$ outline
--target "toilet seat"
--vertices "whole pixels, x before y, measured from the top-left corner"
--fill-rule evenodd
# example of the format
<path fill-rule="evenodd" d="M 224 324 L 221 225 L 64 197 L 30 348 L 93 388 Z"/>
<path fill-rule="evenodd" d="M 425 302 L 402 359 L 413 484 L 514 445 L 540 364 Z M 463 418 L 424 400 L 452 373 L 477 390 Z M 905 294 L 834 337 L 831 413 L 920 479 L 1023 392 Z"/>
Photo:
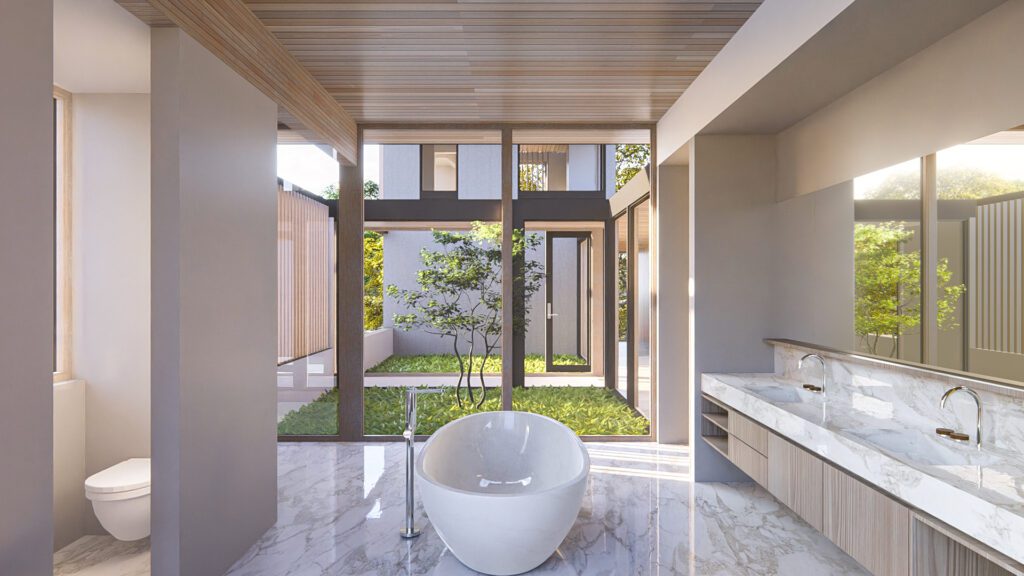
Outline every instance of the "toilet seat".
<path fill-rule="evenodd" d="M 132 458 L 110 467 L 91 476 L 85 481 L 85 492 L 88 499 L 94 501 L 111 501 L 131 499 L 151 494 L 150 458 Z"/>

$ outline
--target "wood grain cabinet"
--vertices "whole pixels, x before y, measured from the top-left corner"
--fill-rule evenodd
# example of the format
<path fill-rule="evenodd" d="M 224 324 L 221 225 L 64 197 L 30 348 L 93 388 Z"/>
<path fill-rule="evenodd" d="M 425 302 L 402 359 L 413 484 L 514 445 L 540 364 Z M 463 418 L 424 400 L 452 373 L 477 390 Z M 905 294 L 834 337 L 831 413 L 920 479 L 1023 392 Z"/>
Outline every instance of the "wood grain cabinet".
<path fill-rule="evenodd" d="M 767 475 L 767 461 L 766 456 L 744 442 L 739 440 L 737 436 L 732 436 L 728 443 L 728 457 L 737 467 L 753 479 L 754 481 L 763 486 L 765 484 Z"/>
<path fill-rule="evenodd" d="M 823 531 L 823 460 L 771 432 L 767 436 L 767 483 L 763 485 L 774 496 L 817 530 Z"/>
<path fill-rule="evenodd" d="M 838 546 L 876 576 L 910 576 L 911 524 L 911 512 L 909 508 L 830 464 L 823 463 L 823 491 L 824 499 L 823 522 L 823 533 Z"/>
<path fill-rule="evenodd" d="M 912 512 L 912 529 L 913 537 L 912 576 L 1024 576 L 1024 566 L 965 535 L 953 528 L 935 519 L 918 512 Z"/>
<path fill-rule="evenodd" d="M 760 424 L 735 411 L 729 411 L 728 416 L 728 430 L 730 434 L 742 441 L 755 451 L 763 455 L 767 453 L 767 439 L 770 434 L 766 428 Z"/>

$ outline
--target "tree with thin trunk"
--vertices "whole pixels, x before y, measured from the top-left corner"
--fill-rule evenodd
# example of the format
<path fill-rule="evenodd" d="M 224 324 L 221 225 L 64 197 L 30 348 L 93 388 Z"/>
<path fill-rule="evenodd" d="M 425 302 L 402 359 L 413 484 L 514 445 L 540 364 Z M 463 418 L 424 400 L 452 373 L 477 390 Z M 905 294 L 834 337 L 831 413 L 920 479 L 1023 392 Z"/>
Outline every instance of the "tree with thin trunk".
<path fill-rule="evenodd" d="M 921 322 L 921 267 L 920 250 L 908 250 L 906 246 L 915 233 L 900 223 L 886 223 L 872 224 L 858 223 L 855 228 L 855 331 L 865 348 L 872 354 L 880 354 L 879 344 L 886 339 L 890 339 L 891 347 L 887 356 L 898 356 L 901 336 L 909 329 L 919 326 Z M 957 327 L 956 308 L 965 291 L 964 284 L 951 284 L 952 273 L 949 268 L 948 259 L 942 257 L 937 264 L 936 280 L 939 292 L 937 318 L 939 329 L 950 329 Z"/>
<path fill-rule="evenodd" d="M 418 289 L 401 289 L 393 285 L 388 285 L 388 295 L 402 302 L 408 313 L 394 315 L 394 325 L 401 330 L 420 329 L 443 338 L 450 338 L 460 369 L 456 395 L 459 406 L 463 406 L 463 385 L 465 381 L 465 400 L 479 407 L 485 401 L 488 390 L 484 376 L 486 363 L 500 347 L 502 315 L 501 262 L 501 226 L 476 222 L 469 233 L 432 231 L 433 242 L 438 248 L 423 248 L 420 253 L 421 267 L 417 274 Z M 542 277 L 541 263 L 525 259 L 525 252 L 539 246 L 540 240 L 536 234 L 527 235 L 520 229 L 513 234 L 513 256 L 526 260 L 517 278 L 527 299 L 539 289 Z M 515 314 L 514 329 L 524 331 L 529 321 L 524 314 Z M 479 378 L 479 396 L 475 392 L 471 381 L 475 368 Z M 468 347 L 468 354 L 462 355 L 463 346 Z"/>

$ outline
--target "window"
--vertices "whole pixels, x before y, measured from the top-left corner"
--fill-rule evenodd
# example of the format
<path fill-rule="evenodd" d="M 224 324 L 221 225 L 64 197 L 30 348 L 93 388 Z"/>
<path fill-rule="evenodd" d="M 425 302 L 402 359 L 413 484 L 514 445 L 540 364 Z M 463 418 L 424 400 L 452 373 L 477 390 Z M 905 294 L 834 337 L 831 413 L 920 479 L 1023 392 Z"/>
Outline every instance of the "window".
<path fill-rule="evenodd" d="M 71 301 L 70 297 L 71 243 L 70 231 L 71 221 L 71 94 L 54 86 L 53 98 L 54 112 L 54 222 L 55 226 L 54 261 L 54 301 L 55 305 L 54 324 L 54 382 L 71 379 Z"/>
<path fill-rule="evenodd" d="M 598 193 L 604 191 L 604 146 L 592 144 L 520 144 L 518 148 L 518 164 L 519 190 L 525 192 L 569 191 L 574 192 L 593 192 Z"/>
<path fill-rule="evenodd" d="M 420 165 L 422 198 L 457 198 L 458 167 L 458 156 L 457 145 L 450 144 L 421 145 L 421 160 Z"/>

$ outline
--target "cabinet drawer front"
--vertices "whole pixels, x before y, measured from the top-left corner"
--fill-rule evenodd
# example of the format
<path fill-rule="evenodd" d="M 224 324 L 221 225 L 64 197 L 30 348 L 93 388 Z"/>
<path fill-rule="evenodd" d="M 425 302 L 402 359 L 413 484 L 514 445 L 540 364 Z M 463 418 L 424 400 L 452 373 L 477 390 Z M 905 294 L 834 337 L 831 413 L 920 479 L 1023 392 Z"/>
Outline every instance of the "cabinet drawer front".
<path fill-rule="evenodd" d="M 767 455 L 767 444 L 768 430 L 764 427 L 756 422 L 734 411 L 730 411 L 728 417 L 728 428 L 730 433 L 738 438 L 756 451 L 763 455 Z"/>
<path fill-rule="evenodd" d="M 907 507 L 831 465 L 824 464 L 824 534 L 838 546 L 877 576 L 907 576 L 910 572 L 910 512 Z"/>
<path fill-rule="evenodd" d="M 757 483 L 763 486 L 767 478 L 767 460 L 765 456 L 752 448 L 736 437 L 731 435 L 728 444 L 728 448 L 730 460 L 741 470 L 753 479 Z"/>

